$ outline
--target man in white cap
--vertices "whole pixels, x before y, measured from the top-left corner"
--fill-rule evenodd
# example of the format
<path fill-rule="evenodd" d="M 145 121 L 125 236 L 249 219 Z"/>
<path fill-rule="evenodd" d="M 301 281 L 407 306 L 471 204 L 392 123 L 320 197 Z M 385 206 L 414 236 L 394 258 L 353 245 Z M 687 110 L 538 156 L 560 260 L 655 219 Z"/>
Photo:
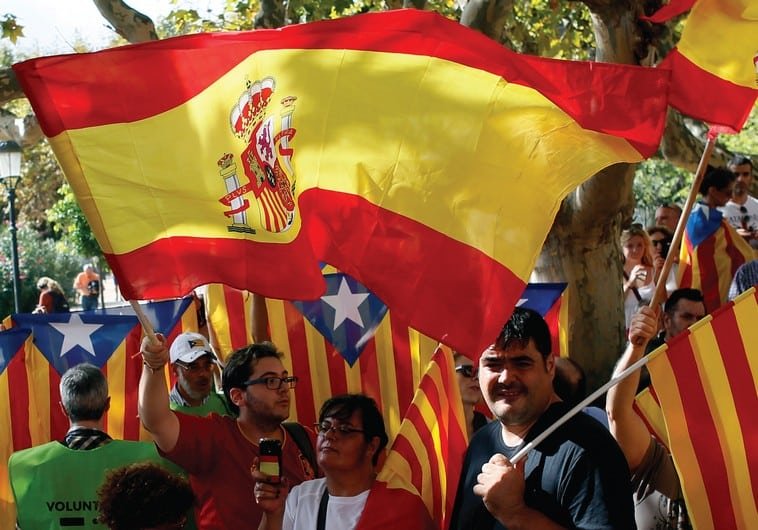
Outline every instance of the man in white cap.
<path fill-rule="evenodd" d="M 231 415 L 224 396 L 215 389 L 213 374 L 218 361 L 207 340 L 201 333 L 187 332 L 177 336 L 170 348 L 170 362 L 176 378 L 176 382 L 169 394 L 170 406 L 172 410 L 178 411 L 197 416 L 204 416 L 212 412 L 222 415 Z"/>

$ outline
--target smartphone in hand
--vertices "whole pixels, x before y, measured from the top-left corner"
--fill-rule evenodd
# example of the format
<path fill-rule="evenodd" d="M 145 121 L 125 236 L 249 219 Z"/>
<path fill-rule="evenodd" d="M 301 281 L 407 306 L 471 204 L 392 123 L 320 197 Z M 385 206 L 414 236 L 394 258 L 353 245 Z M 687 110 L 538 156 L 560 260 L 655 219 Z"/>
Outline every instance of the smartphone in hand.
<path fill-rule="evenodd" d="M 260 457 L 260 463 L 259 468 L 261 472 L 270 476 L 273 482 L 277 482 L 281 479 L 282 463 L 282 456 L 281 441 L 276 439 L 264 438 L 259 439 Z"/>

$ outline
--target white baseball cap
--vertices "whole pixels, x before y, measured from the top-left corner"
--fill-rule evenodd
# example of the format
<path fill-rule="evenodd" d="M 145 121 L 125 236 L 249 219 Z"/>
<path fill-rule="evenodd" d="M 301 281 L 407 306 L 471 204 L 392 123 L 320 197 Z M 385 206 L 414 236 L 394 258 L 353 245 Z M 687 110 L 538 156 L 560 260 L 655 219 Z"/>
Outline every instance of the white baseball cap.
<path fill-rule="evenodd" d="M 204 336 L 198 333 L 190 332 L 186 332 L 177 336 L 170 348 L 170 362 L 173 364 L 178 361 L 188 364 L 193 362 L 199 358 L 206 355 L 212 355 L 214 362 L 216 358 L 208 341 Z"/>

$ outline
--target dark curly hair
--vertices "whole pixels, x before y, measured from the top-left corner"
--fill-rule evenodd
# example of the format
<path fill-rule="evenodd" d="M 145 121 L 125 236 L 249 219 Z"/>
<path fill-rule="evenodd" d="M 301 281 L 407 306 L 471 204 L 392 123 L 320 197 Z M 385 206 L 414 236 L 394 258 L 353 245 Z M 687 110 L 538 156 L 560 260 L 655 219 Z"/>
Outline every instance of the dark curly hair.
<path fill-rule="evenodd" d="M 97 491 L 100 514 L 98 520 L 112 530 L 138 530 L 165 525 L 176 524 L 178 528 L 182 528 L 188 511 L 192 508 L 195 498 L 188 481 L 183 477 L 173 474 L 156 463 L 150 462 L 142 462 L 114 469 L 107 474 L 105 480 Z"/>

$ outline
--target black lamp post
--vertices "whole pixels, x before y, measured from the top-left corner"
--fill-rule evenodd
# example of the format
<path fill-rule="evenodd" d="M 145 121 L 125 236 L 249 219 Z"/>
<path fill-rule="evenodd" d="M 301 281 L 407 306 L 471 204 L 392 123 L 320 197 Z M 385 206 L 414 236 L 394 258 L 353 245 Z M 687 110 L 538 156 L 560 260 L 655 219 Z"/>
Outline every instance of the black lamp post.
<path fill-rule="evenodd" d="M 10 229 L 12 246 L 11 251 L 12 255 L 13 277 L 14 307 L 15 313 L 19 313 L 19 304 L 20 286 L 16 222 L 15 215 L 15 193 L 16 187 L 21 177 L 21 163 L 22 151 L 19 145 L 13 141 L 4 141 L 0 143 L 0 180 L 8 193 Z"/>

